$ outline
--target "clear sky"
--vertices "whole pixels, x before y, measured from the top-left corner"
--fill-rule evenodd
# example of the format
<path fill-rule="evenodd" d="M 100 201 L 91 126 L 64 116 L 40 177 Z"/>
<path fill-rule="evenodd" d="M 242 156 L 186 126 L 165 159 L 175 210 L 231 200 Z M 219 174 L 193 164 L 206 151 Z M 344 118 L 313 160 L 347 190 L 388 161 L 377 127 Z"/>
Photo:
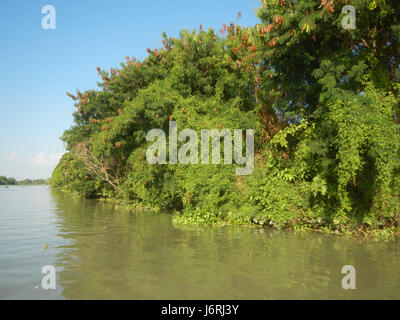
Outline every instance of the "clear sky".
<path fill-rule="evenodd" d="M 260 4 L 259 0 L 160 0 L 156 1 L 130 0 L 0 0 L 0 120 L 0 174 L 20 180 L 26 178 L 48 178 L 64 150 L 63 142 L 58 138 L 72 125 L 73 101 L 64 94 L 68 91 L 74 94 L 76 89 L 85 90 L 97 87 L 98 77 L 96 67 L 107 69 L 119 66 L 126 55 L 142 59 L 146 56 L 146 48 L 161 47 L 161 35 L 164 30 L 168 35 L 177 37 L 181 29 L 198 29 L 201 23 L 205 29 L 211 27 L 218 30 L 223 23 L 235 22 L 238 12 L 242 12 L 241 25 L 254 25 L 259 21 L 255 16 L 255 10 Z M 53 5 L 56 10 L 56 30 L 46 30 L 42 29 L 42 8 L 46 5 Z"/>

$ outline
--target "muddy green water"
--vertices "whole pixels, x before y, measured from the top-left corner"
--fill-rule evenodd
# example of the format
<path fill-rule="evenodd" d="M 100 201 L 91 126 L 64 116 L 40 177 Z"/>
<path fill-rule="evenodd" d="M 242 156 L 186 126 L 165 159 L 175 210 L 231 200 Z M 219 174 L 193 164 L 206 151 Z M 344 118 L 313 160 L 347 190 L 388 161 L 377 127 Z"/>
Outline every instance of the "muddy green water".
<path fill-rule="evenodd" d="M 234 227 L 182 227 L 173 225 L 170 214 L 141 213 L 114 208 L 113 204 L 96 201 L 75 199 L 44 186 L 0 187 L 0 299 L 337 299 L 400 299 L 400 241 L 377 242 L 312 233 L 297 234 L 269 229 L 258 229 Z M 356 290 L 344 290 L 341 285 L 342 275 L 341 270 L 344 265 L 353 265 L 356 269 Z M 41 272 L 44 265 L 53 265 L 56 271 L 56 289 L 43 289 L 41 283 L 44 276 Z"/>

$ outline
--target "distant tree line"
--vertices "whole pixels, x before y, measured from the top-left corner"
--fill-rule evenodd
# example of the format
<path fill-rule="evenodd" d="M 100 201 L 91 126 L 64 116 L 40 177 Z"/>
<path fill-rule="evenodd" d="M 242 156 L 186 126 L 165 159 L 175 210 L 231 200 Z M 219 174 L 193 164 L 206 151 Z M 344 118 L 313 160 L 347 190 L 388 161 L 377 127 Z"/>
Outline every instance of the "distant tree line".
<path fill-rule="evenodd" d="M 8 178 L 5 176 L 0 176 L 0 185 L 43 185 L 48 184 L 48 181 L 44 179 L 36 179 L 32 180 L 30 179 L 26 179 L 19 181 L 12 177 Z"/>

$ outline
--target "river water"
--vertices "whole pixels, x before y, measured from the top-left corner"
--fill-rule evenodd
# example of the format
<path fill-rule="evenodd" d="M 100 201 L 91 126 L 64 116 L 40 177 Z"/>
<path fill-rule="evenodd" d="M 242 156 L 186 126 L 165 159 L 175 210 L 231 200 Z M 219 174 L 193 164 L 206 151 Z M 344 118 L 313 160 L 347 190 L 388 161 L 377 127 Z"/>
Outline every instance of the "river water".
<path fill-rule="evenodd" d="M 112 204 L 100 201 L 76 199 L 45 186 L 17 186 L 13 187 L 0 187 L 0 299 L 400 299 L 400 241 L 381 242 L 314 233 L 297 234 L 273 229 L 259 229 L 227 226 L 223 227 L 185 227 L 174 225 L 171 220 L 171 215 L 151 212 L 138 212 L 115 208 Z M 343 265 L 353 265 L 356 271 L 356 289 L 343 290 L 341 282 L 344 276 L 341 272 Z M 46 289 L 42 287 L 42 279 L 50 273 L 41 273 L 45 265 L 55 266 L 56 289 Z"/>

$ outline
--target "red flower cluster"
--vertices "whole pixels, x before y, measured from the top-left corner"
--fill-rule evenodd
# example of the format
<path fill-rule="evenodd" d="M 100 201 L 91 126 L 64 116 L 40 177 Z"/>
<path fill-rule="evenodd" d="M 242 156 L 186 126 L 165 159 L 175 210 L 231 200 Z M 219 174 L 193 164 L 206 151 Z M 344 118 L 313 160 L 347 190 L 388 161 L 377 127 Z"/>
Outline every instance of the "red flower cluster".
<path fill-rule="evenodd" d="M 275 23 L 276 25 L 281 24 L 279 25 L 283 24 L 283 17 L 281 16 L 277 17 L 279 16 L 275 16 Z"/>

